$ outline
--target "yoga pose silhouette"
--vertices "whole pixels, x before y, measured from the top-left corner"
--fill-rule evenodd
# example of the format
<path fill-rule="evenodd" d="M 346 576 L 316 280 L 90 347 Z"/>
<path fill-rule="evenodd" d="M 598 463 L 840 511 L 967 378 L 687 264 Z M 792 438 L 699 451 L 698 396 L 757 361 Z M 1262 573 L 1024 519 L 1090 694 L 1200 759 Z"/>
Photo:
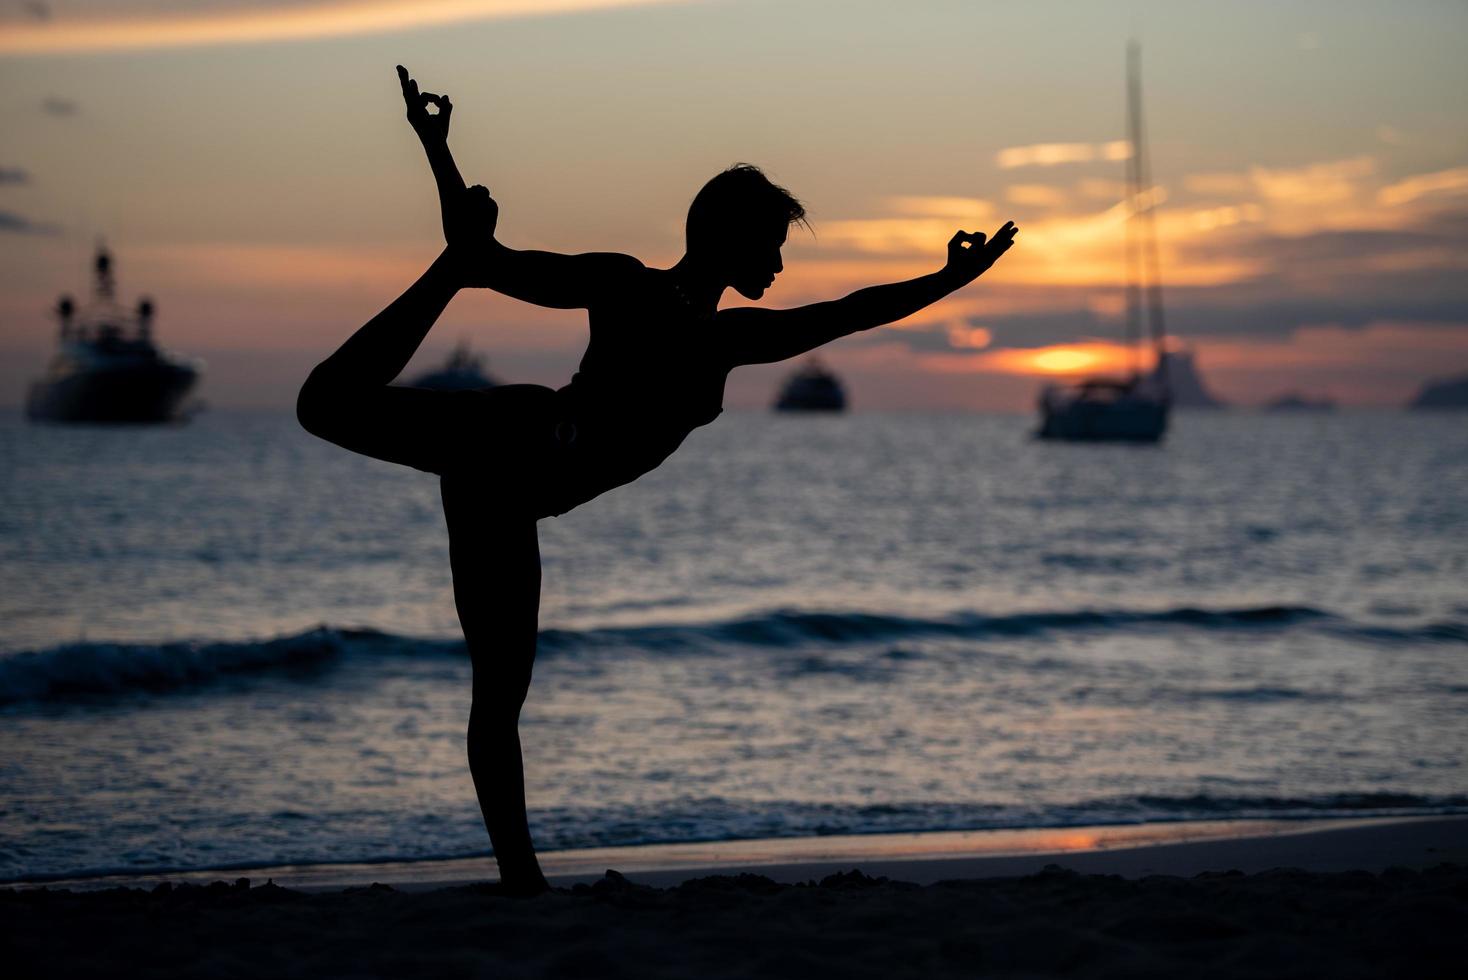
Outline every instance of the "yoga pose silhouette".
<path fill-rule="evenodd" d="M 780 252 L 791 224 L 805 222 L 802 204 L 752 166 L 740 164 L 715 176 L 695 195 L 686 220 L 686 254 L 669 269 L 650 268 L 631 256 L 612 253 L 563 254 L 507 248 L 494 238 L 498 207 L 484 186 L 465 187 L 446 143 L 452 104 L 449 98 L 422 92 L 401 66 L 397 67 L 409 121 L 422 142 L 438 187 L 446 247 L 420 278 L 313 370 L 298 395 L 298 417 L 305 430 L 350 450 L 440 475 L 456 607 L 473 664 L 467 758 L 505 892 L 528 895 L 547 889 L 528 831 L 518 720 L 530 683 L 536 647 L 541 574 L 536 521 L 566 512 L 659 466 L 692 431 L 720 415 L 726 377 L 734 367 L 793 358 L 840 337 L 902 319 L 975 280 L 1012 245 L 1017 229 L 1009 222 L 986 241 L 985 234 L 959 231 L 950 240 L 942 269 L 911 280 L 861 289 L 841 299 L 791 309 L 717 308 L 726 288 L 758 300 L 783 267 Z M 456 292 L 482 286 L 543 307 L 587 309 L 591 338 L 576 375 L 560 390 L 533 385 L 506 385 L 487 390 L 439 391 L 391 386 Z"/>

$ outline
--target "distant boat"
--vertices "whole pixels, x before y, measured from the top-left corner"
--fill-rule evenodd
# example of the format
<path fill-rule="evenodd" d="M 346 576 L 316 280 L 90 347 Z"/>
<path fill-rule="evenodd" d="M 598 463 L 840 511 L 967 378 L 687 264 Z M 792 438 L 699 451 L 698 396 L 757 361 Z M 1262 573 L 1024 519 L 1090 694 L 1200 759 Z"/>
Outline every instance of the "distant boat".
<path fill-rule="evenodd" d="M 460 341 L 442 367 L 424 374 L 409 382 L 409 386 L 439 390 L 462 390 L 492 388 L 500 383 L 484 371 L 484 356 L 473 353 L 467 343 Z"/>
<path fill-rule="evenodd" d="M 43 377 L 30 385 L 26 413 L 31 420 L 55 422 L 113 422 L 158 423 L 181 419 L 180 407 L 199 377 L 200 363 L 170 354 L 153 343 L 152 327 L 155 308 L 151 301 L 143 298 L 132 312 L 116 304 L 111 255 L 100 246 L 94 262 L 95 281 L 92 301 L 79 311 L 69 296 L 61 297 L 55 311 L 60 324 L 59 348 Z"/>
<path fill-rule="evenodd" d="M 1468 375 L 1459 377 L 1442 379 L 1425 384 L 1407 406 L 1412 409 L 1461 409 L 1468 408 Z"/>
<path fill-rule="evenodd" d="M 1329 398 L 1322 398 L 1314 399 L 1298 393 L 1289 393 L 1272 400 L 1264 406 L 1265 410 L 1273 412 L 1330 412 L 1335 410 L 1336 406 L 1335 402 Z"/>
<path fill-rule="evenodd" d="M 1166 431 L 1171 403 L 1155 222 L 1155 194 L 1152 187 L 1142 119 L 1139 50 L 1134 42 L 1128 45 L 1128 115 L 1131 152 L 1127 163 L 1126 284 L 1128 343 L 1141 355 L 1144 318 L 1147 322 L 1155 358 L 1153 370 L 1145 374 L 1138 368 L 1128 378 L 1093 378 L 1069 385 L 1048 385 L 1040 396 L 1041 426 L 1037 433 L 1040 438 L 1080 441 L 1157 442 Z M 1142 295 L 1148 299 L 1144 311 Z"/>
<path fill-rule="evenodd" d="M 846 409 L 846 397 L 842 384 L 836 376 L 827 370 L 813 358 L 807 365 L 789 377 L 782 388 L 774 405 L 775 410 L 791 412 L 815 411 L 826 412 L 840 412 Z"/>
<path fill-rule="evenodd" d="M 1165 431 L 1168 419 L 1168 405 L 1165 389 L 1152 378 L 1123 380 L 1091 379 L 1069 386 L 1051 386 L 1042 394 L 1041 405 L 1043 420 L 1038 435 L 1043 438 L 1077 441 L 1112 441 L 1157 442 Z"/>

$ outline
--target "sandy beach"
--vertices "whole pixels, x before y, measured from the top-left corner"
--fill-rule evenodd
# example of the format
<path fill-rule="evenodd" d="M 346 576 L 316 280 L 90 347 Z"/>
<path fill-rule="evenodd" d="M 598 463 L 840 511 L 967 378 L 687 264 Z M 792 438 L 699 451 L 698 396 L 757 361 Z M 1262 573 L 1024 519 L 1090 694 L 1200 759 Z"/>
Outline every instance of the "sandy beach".
<path fill-rule="evenodd" d="M 1043 852 L 1021 848 L 1054 839 L 1052 831 L 984 838 L 963 855 L 950 835 L 895 835 L 859 859 L 770 863 L 749 856 L 780 851 L 778 842 L 744 842 L 745 864 L 554 876 L 557 892 L 530 900 L 498 897 L 487 883 L 444 886 L 441 868 L 415 879 L 396 878 L 402 867 L 373 869 L 397 884 L 351 884 L 364 869 L 338 869 L 335 883 L 324 869 L 279 869 L 291 888 L 258 876 L 199 885 L 197 875 L 122 888 L 115 878 L 0 891 L 4 939 L 15 976 L 388 976 L 639 977 L 854 976 L 1056 976 L 1343 977 L 1455 975 L 1468 951 L 1468 817 L 1349 821 L 1326 827 L 1235 826 L 1231 837 L 1191 829 L 1167 843 L 1117 828 L 1083 828 L 1097 846 Z"/>

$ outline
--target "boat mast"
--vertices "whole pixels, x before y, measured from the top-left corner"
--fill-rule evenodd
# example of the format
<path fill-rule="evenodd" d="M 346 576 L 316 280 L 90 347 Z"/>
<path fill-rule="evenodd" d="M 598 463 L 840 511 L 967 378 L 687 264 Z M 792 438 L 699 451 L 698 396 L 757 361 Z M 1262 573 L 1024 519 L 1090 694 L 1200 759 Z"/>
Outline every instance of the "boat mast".
<path fill-rule="evenodd" d="M 1136 181 L 1136 193 L 1143 196 L 1139 210 L 1133 209 L 1137 219 L 1143 222 L 1141 241 L 1146 264 L 1145 287 L 1149 324 L 1156 357 L 1156 370 L 1159 376 L 1164 374 L 1165 333 L 1155 215 L 1156 190 L 1151 181 L 1150 165 L 1144 130 L 1141 89 L 1139 44 L 1132 40 L 1128 45 L 1128 99 L 1133 161 L 1131 171 Z"/>
<path fill-rule="evenodd" d="M 1139 136 L 1137 124 L 1137 108 L 1132 97 L 1132 80 L 1135 74 L 1136 42 L 1128 42 L 1127 55 L 1128 87 L 1127 136 L 1130 150 L 1126 163 L 1126 206 L 1124 227 L 1126 332 L 1125 339 L 1131 362 L 1130 374 L 1135 381 L 1141 374 L 1140 349 L 1143 312 L 1141 293 L 1142 274 L 1138 224 L 1139 210 L 1144 206 L 1139 168 Z"/>
<path fill-rule="evenodd" d="M 113 277 L 111 256 L 104 244 L 99 242 L 94 263 L 95 278 L 94 285 L 94 296 L 100 301 L 109 302 L 113 300 L 115 291 L 115 285 Z"/>

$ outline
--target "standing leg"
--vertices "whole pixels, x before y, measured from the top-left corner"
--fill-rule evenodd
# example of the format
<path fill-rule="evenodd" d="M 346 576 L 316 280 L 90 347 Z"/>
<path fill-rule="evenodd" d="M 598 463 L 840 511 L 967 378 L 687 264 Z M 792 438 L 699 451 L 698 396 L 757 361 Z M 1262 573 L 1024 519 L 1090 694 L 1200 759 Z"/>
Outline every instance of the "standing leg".
<path fill-rule="evenodd" d="M 541 574 L 536 521 L 516 508 L 507 513 L 504 502 L 497 499 L 492 486 L 479 478 L 455 475 L 442 478 L 441 487 L 450 541 L 450 556 L 456 605 L 473 665 L 472 700 L 468 731 L 468 759 L 481 810 L 492 844 L 504 889 L 514 893 L 532 894 L 549 888 L 538 865 L 528 827 L 518 719 L 528 691 L 536 648 Z"/>

